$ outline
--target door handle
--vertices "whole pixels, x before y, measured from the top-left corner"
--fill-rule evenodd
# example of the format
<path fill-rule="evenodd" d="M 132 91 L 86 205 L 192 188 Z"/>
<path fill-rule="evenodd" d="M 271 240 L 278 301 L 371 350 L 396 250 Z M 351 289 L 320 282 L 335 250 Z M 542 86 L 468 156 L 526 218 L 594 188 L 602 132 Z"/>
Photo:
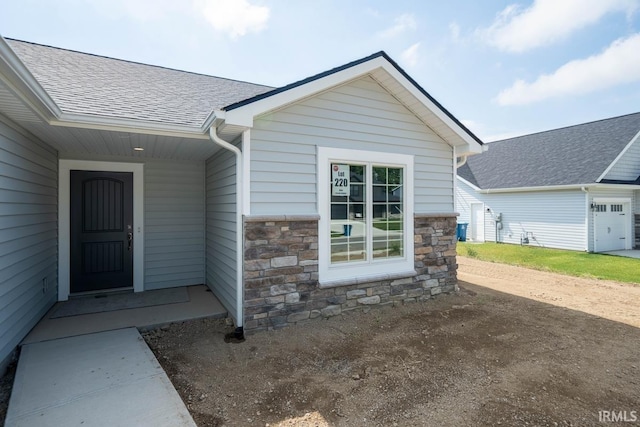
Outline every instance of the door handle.
<path fill-rule="evenodd" d="M 131 232 L 127 233 L 128 245 L 128 250 L 131 251 L 132 247 L 133 234 L 134 233 Z"/>

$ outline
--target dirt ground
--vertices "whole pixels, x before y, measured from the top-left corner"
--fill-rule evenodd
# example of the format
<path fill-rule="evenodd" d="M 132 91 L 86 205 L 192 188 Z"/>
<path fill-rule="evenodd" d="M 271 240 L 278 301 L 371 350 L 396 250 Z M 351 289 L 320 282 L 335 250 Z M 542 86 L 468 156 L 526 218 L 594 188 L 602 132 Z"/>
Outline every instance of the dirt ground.
<path fill-rule="evenodd" d="M 223 337 L 230 329 L 220 320 L 190 321 L 144 335 L 200 426 L 409 426 L 512 425 L 561 426 L 616 425 L 605 420 L 624 416 L 620 425 L 640 425 L 640 286 L 576 278 L 460 258 L 460 294 L 444 295 L 428 302 L 341 315 L 327 320 L 315 321 L 282 330 L 255 334 L 241 344 L 224 344 Z"/>

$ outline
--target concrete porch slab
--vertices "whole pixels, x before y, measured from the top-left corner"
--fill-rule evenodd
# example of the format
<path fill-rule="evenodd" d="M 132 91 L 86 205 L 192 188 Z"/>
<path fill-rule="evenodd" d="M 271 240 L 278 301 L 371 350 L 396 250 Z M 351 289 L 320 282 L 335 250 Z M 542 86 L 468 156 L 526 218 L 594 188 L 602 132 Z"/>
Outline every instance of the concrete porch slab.
<path fill-rule="evenodd" d="M 142 329 L 194 319 L 212 317 L 226 317 L 227 311 L 213 294 L 205 285 L 187 287 L 190 301 L 182 303 L 165 304 L 146 307 L 57 318 L 50 318 L 51 312 L 55 310 L 56 306 L 52 308 L 24 339 L 22 345 L 49 340 L 124 328 L 135 327 Z"/>
<path fill-rule="evenodd" d="M 181 399 L 153 354 L 135 328 L 123 329 L 23 345 L 6 419 L 6 427 L 66 426 L 77 425 L 109 426 L 196 426 Z"/>
<path fill-rule="evenodd" d="M 602 253 L 604 254 L 619 256 L 632 258 L 636 258 L 640 259 L 640 250 L 620 250 L 616 251 L 612 251 L 604 252 Z"/>

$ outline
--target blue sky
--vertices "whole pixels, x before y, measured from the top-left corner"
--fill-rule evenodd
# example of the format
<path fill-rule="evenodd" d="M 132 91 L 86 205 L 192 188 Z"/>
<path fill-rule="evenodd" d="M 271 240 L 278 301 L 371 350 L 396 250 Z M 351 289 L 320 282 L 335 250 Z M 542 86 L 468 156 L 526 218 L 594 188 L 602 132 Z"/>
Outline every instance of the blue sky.
<path fill-rule="evenodd" d="M 416 81 L 483 140 L 488 141 L 561 127 L 640 111 L 640 0 L 446 0 L 401 1 L 314 0 L 0 0 L 0 32 L 3 36 L 112 57 L 275 86 L 281 86 L 385 49 Z"/>

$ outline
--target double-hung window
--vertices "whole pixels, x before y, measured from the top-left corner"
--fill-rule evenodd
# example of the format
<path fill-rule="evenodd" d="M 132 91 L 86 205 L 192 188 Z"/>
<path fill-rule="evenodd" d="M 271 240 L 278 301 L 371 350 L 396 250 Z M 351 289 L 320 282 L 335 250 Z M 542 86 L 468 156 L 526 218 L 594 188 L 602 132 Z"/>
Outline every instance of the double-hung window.
<path fill-rule="evenodd" d="M 414 273 L 413 230 L 413 156 L 399 154 L 318 147 L 318 204 L 320 212 L 319 235 L 319 273 L 321 285 L 334 285 L 370 279 L 377 280 L 389 275 L 408 274 Z"/>

